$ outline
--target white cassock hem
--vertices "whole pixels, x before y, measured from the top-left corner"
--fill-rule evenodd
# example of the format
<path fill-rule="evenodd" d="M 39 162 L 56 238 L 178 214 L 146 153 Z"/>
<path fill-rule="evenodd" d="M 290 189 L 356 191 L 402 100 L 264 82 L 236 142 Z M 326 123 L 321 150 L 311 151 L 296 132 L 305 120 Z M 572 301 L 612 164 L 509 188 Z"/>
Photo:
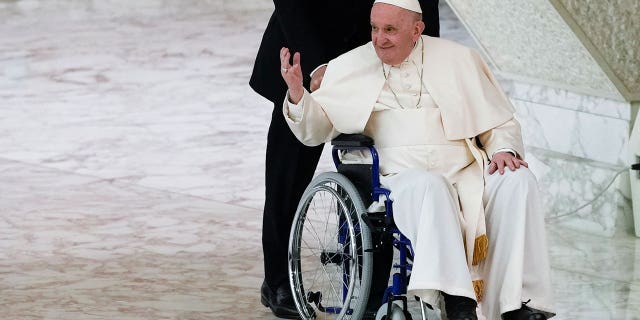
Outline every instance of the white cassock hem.
<path fill-rule="evenodd" d="M 527 306 L 545 313 L 550 317 L 554 315 L 551 301 L 550 272 L 544 226 L 544 218 L 540 209 L 536 180 L 530 171 L 524 167 L 512 172 L 508 170 L 503 174 L 484 175 L 486 183 L 484 198 L 489 244 L 488 256 L 479 266 L 481 276 L 485 284 L 483 300 L 479 303 L 478 314 L 480 319 L 500 319 L 501 314 L 521 307 L 522 303 L 531 299 Z M 397 175 L 381 177 L 381 184 L 390 189 L 396 225 L 412 243 L 415 252 L 413 269 L 408 291 L 422 298 L 425 302 L 436 305 L 439 298 L 439 291 L 475 299 L 471 276 L 467 266 L 462 236 L 457 197 L 455 191 L 443 176 L 421 169 L 407 169 Z"/>

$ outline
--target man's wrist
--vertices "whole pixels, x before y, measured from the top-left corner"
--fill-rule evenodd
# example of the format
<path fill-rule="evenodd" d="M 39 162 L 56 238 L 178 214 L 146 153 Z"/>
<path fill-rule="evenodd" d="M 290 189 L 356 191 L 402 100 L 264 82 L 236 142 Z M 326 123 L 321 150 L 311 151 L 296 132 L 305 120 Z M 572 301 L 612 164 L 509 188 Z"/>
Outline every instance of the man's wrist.
<path fill-rule="evenodd" d="M 296 90 L 291 90 L 290 88 L 289 93 L 289 102 L 290 102 L 297 105 L 300 101 L 302 98 L 304 94 L 304 89 Z"/>

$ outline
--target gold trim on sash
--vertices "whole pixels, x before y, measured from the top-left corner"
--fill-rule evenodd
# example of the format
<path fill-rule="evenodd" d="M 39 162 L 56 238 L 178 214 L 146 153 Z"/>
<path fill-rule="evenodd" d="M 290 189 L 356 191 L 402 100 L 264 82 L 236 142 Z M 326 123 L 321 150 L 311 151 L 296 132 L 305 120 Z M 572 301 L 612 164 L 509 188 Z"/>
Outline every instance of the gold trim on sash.
<path fill-rule="evenodd" d="M 481 302 L 483 298 L 484 286 L 484 281 L 482 280 L 476 280 L 472 281 L 477 302 Z"/>
<path fill-rule="evenodd" d="M 474 249 L 473 254 L 473 258 L 472 265 L 478 265 L 480 261 L 484 260 L 487 256 L 488 250 L 488 238 L 485 233 L 475 239 Z"/>

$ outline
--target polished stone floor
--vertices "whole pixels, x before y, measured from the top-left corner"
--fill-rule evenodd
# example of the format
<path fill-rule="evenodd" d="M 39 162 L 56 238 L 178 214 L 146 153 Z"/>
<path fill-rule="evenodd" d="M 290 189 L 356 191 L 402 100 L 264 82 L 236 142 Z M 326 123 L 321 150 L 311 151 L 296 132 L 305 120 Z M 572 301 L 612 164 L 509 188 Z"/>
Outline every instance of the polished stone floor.
<path fill-rule="evenodd" d="M 260 232 L 265 139 L 272 106 L 248 88 L 248 79 L 261 34 L 270 12 L 223 10 L 212 1 L 72 1 L 0 0 L 0 315 L 4 319 L 275 319 L 258 301 L 262 267 Z M 565 229 L 550 221 L 548 226 L 554 293 L 559 319 L 640 319 L 640 241 L 623 231 L 612 238 L 597 237 Z M 443 36 L 472 43 L 446 7 L 443 16 Z M 319 171 L 332 170 L 325 154 Z"/>

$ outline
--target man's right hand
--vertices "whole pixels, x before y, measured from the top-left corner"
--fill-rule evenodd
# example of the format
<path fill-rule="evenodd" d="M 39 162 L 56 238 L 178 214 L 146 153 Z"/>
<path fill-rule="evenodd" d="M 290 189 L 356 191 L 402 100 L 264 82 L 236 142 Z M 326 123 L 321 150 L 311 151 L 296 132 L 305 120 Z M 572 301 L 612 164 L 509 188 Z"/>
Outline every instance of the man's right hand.
<path fill-rule="evenodd" d="M 289 99 L 291 103 L 297 104 L 301 100 L 304 93 L 302 70 L 300 64 L 300 53 L 296 52 L 293 57 L 293 66 L 289 63 L 291 56 L 289 49 L 285 47 L 283 47 L 280 52 L 281 68 L 281 74 L 289 89 Z"/>
<path fill-rule="evenodd" d="M 310 88 L 311 92 L 317 90 L 320 86 L 327 67 L 327 65 L 323 65 L 325 66 L 318 67 L 312 75 L 310 84 Z"/>

